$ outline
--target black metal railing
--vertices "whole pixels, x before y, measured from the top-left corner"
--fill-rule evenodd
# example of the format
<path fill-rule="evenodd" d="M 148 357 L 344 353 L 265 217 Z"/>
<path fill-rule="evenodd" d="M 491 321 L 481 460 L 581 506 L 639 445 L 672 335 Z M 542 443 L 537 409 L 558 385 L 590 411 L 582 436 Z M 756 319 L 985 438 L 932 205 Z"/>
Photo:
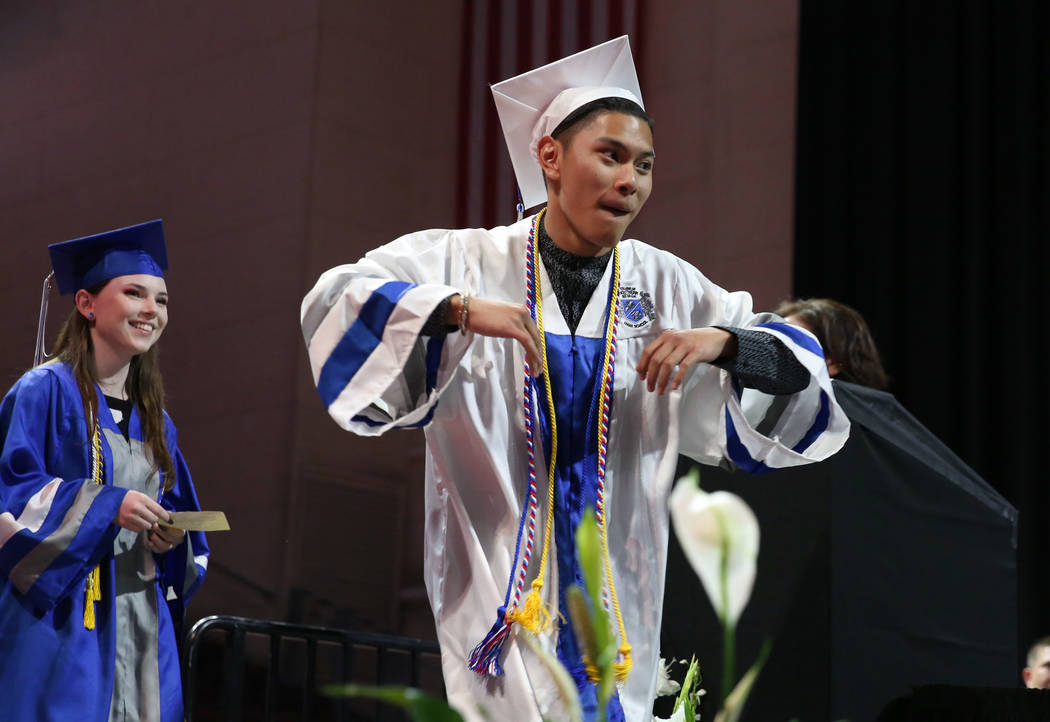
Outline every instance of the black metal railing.
<path fill-rule="evenodd" d="M 341 700 L 320 694 L 320 688 L 325 684 L 353 683 L 420 687 L 440 696 L 442 692 L 438 643 L 396 636 L 226 616 L 209 616 L 196 622 L 185 641 L 183 677 L 187 722 L 258 720 L 336 720 L 340 721 L 405 719 L 398 711 L 367 700 Z"/>

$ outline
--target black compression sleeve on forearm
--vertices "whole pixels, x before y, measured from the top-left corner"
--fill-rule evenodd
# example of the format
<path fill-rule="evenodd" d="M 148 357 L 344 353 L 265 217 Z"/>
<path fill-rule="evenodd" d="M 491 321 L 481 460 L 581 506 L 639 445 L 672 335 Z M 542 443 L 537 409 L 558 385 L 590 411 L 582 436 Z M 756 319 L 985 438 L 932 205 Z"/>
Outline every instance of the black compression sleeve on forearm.
<path fill-rule="evenodd" d="M 455 294 L 452 294 L 441 301 L 431 314 L 421 330 L 420 335 L 431 337 L 437 337 L 444 336 L 453 331 L 457 330 L 459 326 L 447 324 L 446 320 L 451 300 Z"/>
<path fill-rule="evenodd" d="M 767 394 L 780 395 L 796 393 L 806 388 L 810 380 L 809 372 L 780 340 L 767 333 L 734 327 L 718 327 L 733 334 L 737 340 L 738 350 L 735 358 L 713 364 L 735 375 L 743 387 L 751 388 Z"/>

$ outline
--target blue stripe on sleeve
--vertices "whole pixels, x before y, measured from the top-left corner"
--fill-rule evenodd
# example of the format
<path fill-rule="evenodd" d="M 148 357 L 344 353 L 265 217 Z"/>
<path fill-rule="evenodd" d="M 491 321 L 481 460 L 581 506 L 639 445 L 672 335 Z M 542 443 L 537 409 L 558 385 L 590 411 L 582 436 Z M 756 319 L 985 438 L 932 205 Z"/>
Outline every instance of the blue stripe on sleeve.
<path fill-rule="evenodd" d="M 789 324 L 777 322 L 758 324 L 755 328 L 768 328 L 773 329 L 787 336 L 797 345 L 815 354 L 822 359 L 825 358 L 824 354 L 818 342 L 808 335 Z"/>
<path fill-rule="evenodd" d="M 404 428 L 422 428 L 429 424 L 432 420 L 438 404 L 436 402 L 428 411 L 424 418 L 415 423 L 404 426 Z"/>
<path fill-rule="evenodd" d="M 380 427 L 385 426 L 391 422 L 376 421 L 366 416 L 360 414 L 352 417 L 352 421 L 360 423 L 373 427 Z M 422 420 L 412 424 L 405 425 L 401 428 L 416 428 L 423 427 L 430 423 L 437 406 L 436 402 L 429 410 Z"/>
<path fill-rule="evenodd" d="M 827 428 L 830 415 L 830 408 L 828 395 L 821 389 L 820 407 L 813 424 L 802 439 L 791 449 L 797 453 L 804 453 L 809 447 Z"/>
<path fill-rule="evenodd" d="M 378 288 L 363 306 L 357 318 L 340 340 L 322 367 L 317 386 L 321 398 L 326 408 L 333 403 L 381 341 L 387 320 L 403 295 L 416 285 L 400 281 L 390 281 Z"/>
<path fill-rule="evenodd" d="M 728 407 L 725 412 L 727 441 L 727 448 L 731 461 L 746 472 L 754 474 L 764 473 L 774 470 L 763 462 L 754 460 L 736 432 Z M 792 449 L 795 453 L 804 453 L 821 434 L 826 430 L 830 416 L 830 405 L 828 395 L 821 390 L 821 406 L 811 426 L 805 435 Z"/>
<path fill-rule="evenodd" d="M 725 411 L 727 447 L 731 461 L 744 471 L 754 474 L 766 473 L 772 470 L 763 462 L 754 460 L 740 439 L 733 423 L 729 409 L 727 407 Z"/>
<path fill-rule="evenodd" d="M 445 336 L 431 338 L 427 345 L 426 366 L 426 391 L 428 395 L 432 392 L 436 385 L 437 377 Z M 438 403 L 435 403 L 422 420 L 413 424 L 404 425 L 404 428 L 416 428 L 425 426 L 431 422 Z M 353 417 L 352 421 L 363 423 L 369 426 L 377 427 L 386 425 L 390 422 L 376 421 L 364 415 L 360 414 Z"/>

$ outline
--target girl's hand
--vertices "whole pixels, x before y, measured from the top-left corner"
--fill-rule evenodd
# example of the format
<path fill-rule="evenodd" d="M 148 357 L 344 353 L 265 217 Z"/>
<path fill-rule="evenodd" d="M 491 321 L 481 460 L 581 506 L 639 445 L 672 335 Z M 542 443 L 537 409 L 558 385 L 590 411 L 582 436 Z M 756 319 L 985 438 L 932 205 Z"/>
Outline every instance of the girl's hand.
<path fill-rule="evenodd" d="M 113 522 L 119 526 L 132 531 L 141 532 L 151 528 L 159 520 L 170 520 L 168 512 L 149 496 L 137 491 L 128 491 Z"/>
<path fill-rule="evenodd" d="M 162 554 L 170 551 L 184 540 L 186 531 L 172 527 L 164 527 L 158 524 L 153 527 L 147 534 L 147 547 L 155 553 Z"/>

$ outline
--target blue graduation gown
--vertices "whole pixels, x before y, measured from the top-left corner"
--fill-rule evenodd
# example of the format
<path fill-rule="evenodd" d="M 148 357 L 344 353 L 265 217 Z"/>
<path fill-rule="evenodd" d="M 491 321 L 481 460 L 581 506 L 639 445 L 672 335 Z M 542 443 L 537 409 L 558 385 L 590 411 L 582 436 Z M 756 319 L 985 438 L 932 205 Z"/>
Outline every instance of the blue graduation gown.
<path fill-rule="evenodd" d="M 175 625 L 180 624 L 184 606 L 204 578 L 208 549 L 203 533 L 189 532 L 184 542 L 162 556 L 145 552 L 141 536 L 112 524 L 130 485 L 128 466 L 136 465 L 135 477 L 147 476 L 144 488 L 155 489 L 160 504 L 171 511 L 200 510 L 190 475 L 177 446 L 175 427 L 165 414 L 166 439 L 176 472 L 174 489 L 160 494 L 161 474 L 137 474 L 139 468 L 150 468 L 142 446 L 143 435 L 137 411 L 131 413 L 128 441 L 123 438 L 101 393 L 98 397 L 104 476 L 102 486 L 91 481 L 91 446 L 81 398 L 69 366 L 56 361 L 30 370 L 19 379 L 0 404 L 0 598 L 0 689 L 5 690 L 0 721 L 102 721 L 129 715 L 139 719 L 182 720 L 183 714 Z M 102 599 L 95 603 L 96 629 L 84 628 L 85 580 L 96 564 L 100 566 Z M 129 685 L 143 686 L 147 688 L 134 703 L 143 707 L 124 710 L 123 698 Z M 140 609 L 127 606 L 133 596 Z M 119 568 L 116 555 L 126 551 Z M 114 674 L 118 663 L 124 673 Z"/>

